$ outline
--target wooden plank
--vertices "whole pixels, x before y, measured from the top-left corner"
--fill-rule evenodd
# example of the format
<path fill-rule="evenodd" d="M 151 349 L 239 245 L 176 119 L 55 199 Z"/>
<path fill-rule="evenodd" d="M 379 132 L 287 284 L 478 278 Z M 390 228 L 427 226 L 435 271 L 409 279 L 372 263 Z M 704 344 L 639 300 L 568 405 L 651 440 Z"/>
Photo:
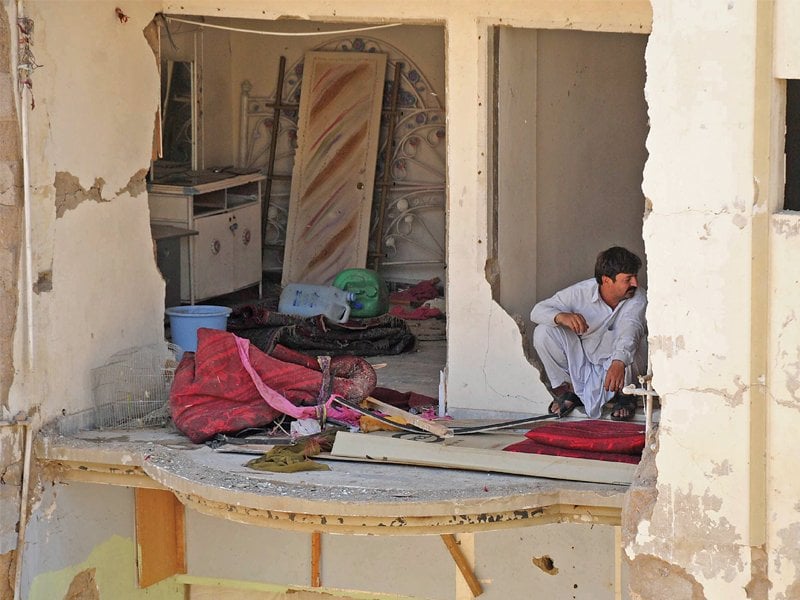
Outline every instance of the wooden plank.
<path fill-rule="evenodd" d="M 321 587 L 321 533 L 317 531 L 311 533 L 311 587 Z"/>
<path fill-rule="evenodd" d="M 364 400 L 369 404 L 377 408 L 382 412 L 388 415 L 393 416 L 400 417 L 410 424 L 443 438 L 453 437 L 453 431 L 449 428 L 441 423 L 433 422 L 381 401 L 372 397 L 368 397 Z"/>
<path fill-rule="evenodd" d="M 282 286 L 294 282 L 329 284 L 342 269 L 366 266 L 369 229 L 379 136 L 381 110 L 387 55 L 378 53 L 338 52 L 309 52 L 305 55 L 298 127 L 298 145 L 292 179 L 282 280 Z"/>
<path fill-rule="evenodd" d="M 500 450 L 471 447 L 472 438 L 483 437 L 479 435 L 459 437 L 443 441 L 416 441 L 373 434 L 338 432 L 331 454 L 340 457 L 363 458 L 384 462 L 504 473 L 546 478 L 610 484 L 630 484 L 636 466 L 631 464 L 564 457 L 508 452 Z"/>
<path fill-rule="evenodd" d="M 186 573 L 185 544 L 185 518 L 184 507 L 171 491 L 142 488 L 135 488 L 135 526 L 137 546 L 137 565 L 138 587 L 145 588 L 174 575 Z"/>
<path fill-rule="evenodd" d="M 445 544 L 453 559 L 464 578 L 474 597 L 480 596 L 483 592 L 483 588 L 461 550 L 458 542 L 453 534 L 441 534 L 441 537 Z"/>

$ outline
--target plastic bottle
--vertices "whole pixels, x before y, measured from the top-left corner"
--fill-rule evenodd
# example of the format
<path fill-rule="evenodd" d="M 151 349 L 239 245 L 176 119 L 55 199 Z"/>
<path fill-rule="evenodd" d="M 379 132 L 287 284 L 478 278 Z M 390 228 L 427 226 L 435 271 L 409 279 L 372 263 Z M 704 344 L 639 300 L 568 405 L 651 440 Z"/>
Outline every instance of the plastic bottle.
<path fill-rule="evenodd" d="M 355 300 L 355 295 L 332 286 L 298 283 L 293 283 L 287 285 L 281 292 L 278 309 L 280 313 L 296 316 L 309 317 L 320 315 L 324 315 L 330 320 L 337 323 L 343 323 L 349 320 L 351 309 L 349 302 Z"/>
<path fill-rule="evenodd" d="M 343 269 L 334 279 L 332 285 L 340 289 L 351 292 L 355 295 L 352 305 L 351 317 L 372 317 L 387 313 L 389 306 L 389 294 L 387 286 L 384 280 L 376 271 L 362 268 Z"/>

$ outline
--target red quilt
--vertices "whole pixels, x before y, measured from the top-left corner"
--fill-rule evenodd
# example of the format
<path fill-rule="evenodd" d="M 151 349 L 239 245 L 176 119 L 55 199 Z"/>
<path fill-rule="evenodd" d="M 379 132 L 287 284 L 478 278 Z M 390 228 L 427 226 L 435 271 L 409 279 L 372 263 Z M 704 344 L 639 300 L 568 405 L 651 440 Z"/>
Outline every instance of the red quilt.
<path fill-rule="evenodd" d="M 507 451 L 521 452 L 631 463 L 635 464 L 639 462 L 645 441 L 644 424 L 598 420 L 575 421 L 550 423 L 531 430 L 525 434 L 527 439 L 503 448 Z"/>
<path fill-rule="evenodd" d="M 266 402 L 242 362 L 234 333 L 202 328 L 198 332 L 197 353 L 186 352 L 176 370 L 170 393 L 170 405 L 173 421 L 178 429 L 196 443 L 202 443 L 218 433 L 234 433 L 248 428 L 265 426 L 282 414 Z M 270 388 L 297 406 L 316 404 L 323 384 L 323 372 L 315 359 L 279 346 L 273 350 L 274 356 L 265 353 L 253 346 L 249 346 L 249 362 L 258 377 Z M 331 392 L 354 401 L 359 401 L 370 394 L 376 383 L 374 369 L 362 358 L 350 356 L 332 357 L 330 364 Z"/>

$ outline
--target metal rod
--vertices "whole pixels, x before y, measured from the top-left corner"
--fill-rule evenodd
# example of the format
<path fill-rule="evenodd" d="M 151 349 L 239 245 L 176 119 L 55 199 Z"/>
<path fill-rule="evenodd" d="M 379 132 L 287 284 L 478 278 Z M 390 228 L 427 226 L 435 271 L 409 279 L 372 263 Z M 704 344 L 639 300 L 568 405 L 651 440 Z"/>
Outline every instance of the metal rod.
<path fill-rule="evenodd" d="M 383 234 L 383 228 L 386 210 L 386 202 L 388 194 L 388 187 L 391 175 L 391 167 L 394 150 L 393 146 L 401 74 L 403 63 L 397 62 L 395 66 L 394 77 L 388 117 L 386 144 L 384 156 L 384 168 L 382 180 L 380 187 L 379 206 L 376 228 L 377 233 L 376 248 L 374 260 L 374 269 L 378 270 L 380 265 L 384 247 Z"/>
<path fill-rule="evenodd" d="M 267 177 L 264 190 L 262 208 L 263 212 L 262 217 L 262 247 L 266 242 L 268 218 L 268 211 L 270 202 L 272 183 L 274 172 L 275 154 L 277 146 L 280 118 L 282 107 L 282 98 L 286 60 L 284 56 L 280 56 L 276 89 L 276 100 L 273 110 L 273 122 L 270 141 L 270 151 L 267 166 Z"/>

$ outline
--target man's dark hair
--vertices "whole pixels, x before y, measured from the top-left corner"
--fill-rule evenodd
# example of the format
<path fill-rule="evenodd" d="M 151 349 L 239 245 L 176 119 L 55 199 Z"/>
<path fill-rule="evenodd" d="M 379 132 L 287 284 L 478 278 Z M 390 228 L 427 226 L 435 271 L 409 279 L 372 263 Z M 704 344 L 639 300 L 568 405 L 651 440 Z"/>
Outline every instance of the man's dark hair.
<path fill-rule="evenodd" d="M 633 274 L 637 274 L 641 267 L 642 263 L 641 259 L 635 254 L 623 247 L 615 246 L 603 251 L 598 254 L 595 266 L 595 278 L 598 284 L 602 283 L 602 277 L 606 276 L 614 280 L 619 273 Z"/>

